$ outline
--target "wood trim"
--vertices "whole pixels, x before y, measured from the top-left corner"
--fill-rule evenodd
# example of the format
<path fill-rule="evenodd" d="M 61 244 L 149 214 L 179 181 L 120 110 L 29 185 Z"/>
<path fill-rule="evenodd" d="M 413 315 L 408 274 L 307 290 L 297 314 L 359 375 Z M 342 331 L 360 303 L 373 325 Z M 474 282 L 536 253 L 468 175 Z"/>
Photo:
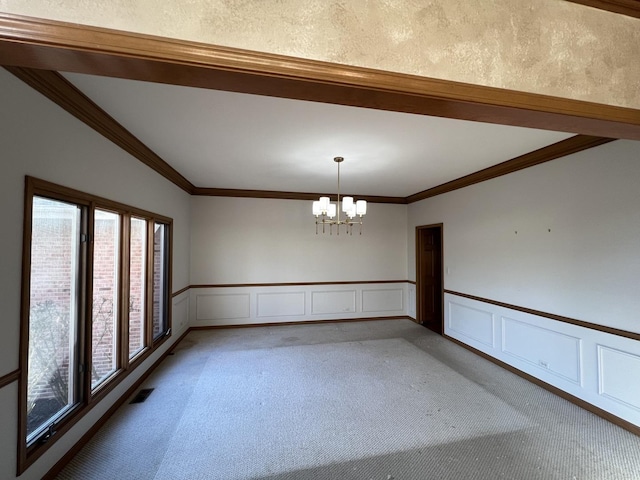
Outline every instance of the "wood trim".
<path fill-rule="evenodd" d="M 100 418 L 64 455 L 43 477 L 43 480 L 54 480 L 59 473 L 99 430 L 108 420 L 133 394 L 178 344 L 179 342 L 183 340 L 190 330 L 188 328 L 175 342 L 172 347 L 162 354 L 160 358 L 153 363 L 132 386 L 128 388 L 126 392 L 113 403 L 113 404 Z"/>
<path fill-rule="evenodd" d="M 440 247 L 439 251 L 440 261 L 440 289 L 439 293 L 440 299 L 440 311 L 441 315 L 439 329 L 439 335 L 444 334 L 445 325 L 444 312 L 444 257 L 444 223 L 435 223 L 437 224 L 420 225 L 415 227 L 414 239 L 415 253 L 415 265 L 416 281 L 414 282 L 416 287 L 416 293 L 415 298 L 416 306 L 415 315 L 416 313 L 415 323 L 423 325 L 422 321 L 424 321 L 422 313 L 423 312 L 422 297 L 420 286 L 421 272 L 421 259 L 419 234 L 421 230 L 437 228 L 439 232 L 439 239 Z M 433 331 L 429 326 L 428 328 Z"/>
<path fill-rule="evenodd" d="M 171 297 L 174 298 L 189 290 L 191 287 L 192 286 L 187 286 L 171 294 Z"/>
<path fill-rule="evenodd" d="M 0 377 L 0 389 L 18 380 L 19 380 L 21 373 L 21 371 L 22 370 L 18 369 Z"/>
<path fill-rule="evenodd" d="M 183 176 L 155 153 L 95 103 L 61 75 L 58 72 L 6 66 L 5 69 L 93 129 L 100 134 L 185 191 L 191 193 L 195 187 Z"/>
<path fill-rule="evenodd" d="M 235 189 L 209 188 L 195 187 L 192 194 L 202 196 L 218 196 L 231 197 L 252 198 L 275 199 L 302 200 L 306 200 L 313 201 L 324 195 L 335 196 L 335 192 L 331 193 L 284 192 L 280 191 L 249 190 Z M 353 194 L 353 196 L 371 203 L 379 203 L 402 204 L 407 203 L 405 197 L 376 196 Z"/>
<path fill-rule="evenodd" d="M 541 311 L 497 301 L 471 295 L 448 290 L 444 289 L 446 293 L 506 308 L 562 322 L 610 334 L 635 340 L 640 340 L 640 333 L 637 333 L 606 326 L 583 321 L 575 319 Z"/>
<path fill-rule="evenodd" d="M 469 186 L 478 183 L 537 165 L 568 155 L 599 146 L 613 141 L 614 139 L 581 135 L 572 137 L 487 168 L 415 194 L 406 197 L 406 203 L 412 203 Z"/>
<path fill-rule="evenodd" d="M 53 194 L 56 198 L 65 199 L 74 203 L 81 203 L 87 206 L 94 204 L 97 208 L 112 209 L 121 212 L 126 212 L 131 214 L 136 217 L 145 219 L 148 221 L 158 220 L 164 223 L 173 223 L 171 218 L 142 209 L 90 194 L 68 187 L 56 184 L 51 182 L 27 175 L 25 179 L 27 186 L 37 190 L 39 195 Z M 26 213 L 31 210 L 25 210 Z"/>
<path fill-rule="evenodd" d="M 258 287 L 278 287 L 301 286 L 342 285 L 365 284 L 376 284 L 399 283 L 407 283 L 407 280 L 376 280 L 372 281 L 347 281 L 325 282 L 301 282 L 279 283 L 257 283 L 235 284 L 197 284 L 191 285 L 187 288 L 193 289 L 206 288 L 235 288 Z"/>
<path fill-rule="evenodd" d="M 636 435 L 640 436 L 640 427 L 592 404 L 580 398 L 570 394 L 556 387 L 518 369 L 500 360 L 454 338 L 447 335 L 442 335 L 447 339 L 493 363 L 533 383 L 558 396 L 610 422 Z"/>
<path fill-rule="evenodd" d="M 403 74 L 184 41 L 2 13 L 0 17 L 0 65 L 74 72 L 280 97 L 510 125 L 547 129 L 596 136 L 640 140 L 640 112 L 634 109 Z"/>
<path fill-rule="evenodd" d="M 17 471 L 19 475 L 28 468 L 89 412 L 111 391 L 125 379 L 135 368 L 126 369 L 120 368 L 112 375 L 111 380 L 92 392 L 91 388 L 90 369 L 85 369 L 80 386 L 83 392 L 78 403 L 57 425 L 56 434 L 45 444 L 36 442 L 28 446 L 25 445 L 26 433 L 26 410 L 28 374 L 27 370 L 29 297 L 31 239 L 32 223 L 32 201 L 34 194 L 47 196 L 80 205 L 89 209 L 89 214 L 83 218 L 83 227 L 93 237 L 93 209 L 97 207 L 105 207 L 123 214 L 134 212 L 136 216 L 147 219 L 149 225 L 156 220 L 172 226 L 172 219 L 66 187 L 25 175 L 25 187 L 22 282 L 21 305 L 20 369 L 18 410 Z M 83 364 L 91 357 L 91 328 L 85 320 L 90 317 L 91 307 L 91 291 L 93 287 L 91 265 L 90 261 L 82 266 L 82 280 L 85 290 L 79 309 L 85 316 L 80 322 L 79 336 L 83 339 L 79 348 L 82 352 Z M 137 366 L 170 337 L 164 336 L 161 340 L 149 345 L 135 360 Z M 93 242 L 84 242 L 81 248 L 86 249 L 86 259 L 92 258 Z"/>
<path fill-rule="evenodd" d="M 570 2 L 616 13 L 626 15 L 631 17 L 640 18 L 640 2 L 637 0 L 566 0 Z"/>
<path fill-rule="evenodd" d="M 366 317 L 360 318 L 338 319 L 319 320 L 299 321 L 284 322 L 262 323 L 227 325 L 197 326 L 190 327 L 190 330 L 215 330 L 222 329 L 245 328 L 267 327 L 300 325 L 311 324 L 340 323 L 373 321 L 390 320 L 414 320 L 408 316 L 390 316 L 388 317 Z"/>

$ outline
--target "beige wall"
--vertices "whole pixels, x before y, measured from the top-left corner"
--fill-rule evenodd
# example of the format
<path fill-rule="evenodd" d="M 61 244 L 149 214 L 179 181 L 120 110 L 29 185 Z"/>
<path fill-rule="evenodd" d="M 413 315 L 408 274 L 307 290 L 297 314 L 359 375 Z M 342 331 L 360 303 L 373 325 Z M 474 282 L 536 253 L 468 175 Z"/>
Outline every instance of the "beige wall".
<path fill-rule="evenodd" d="M 477 84 L 640 109 L 640 20 L 560 0 L 432 0 L 344 1 L 332 0 L 276 0 L 262 1 L 228 0 L 194 0 L 187 2 L 158 2 L 154 0 L 0 0 L 0 11 L 234 47 Z"/>
<path fill-rule="evenodd" d="M 353 236 L 341 235 L 315 234 L 314 218 L 311 212 L 311 201 L 214 197 L 191 197 L 191 284 L 222 284 L 277 283 L 407 280 L 406 205 L 369 204 L 362 237 L 355 232 Z"/>

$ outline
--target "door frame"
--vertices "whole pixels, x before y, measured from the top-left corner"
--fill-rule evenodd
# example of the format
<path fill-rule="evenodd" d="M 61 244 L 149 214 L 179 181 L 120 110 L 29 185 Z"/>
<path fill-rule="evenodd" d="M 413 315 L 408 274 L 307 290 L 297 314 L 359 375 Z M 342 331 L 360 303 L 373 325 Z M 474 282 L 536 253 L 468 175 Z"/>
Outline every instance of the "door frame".
<path fill-rule="evenodd" d="M 423 225 L 415 226 L 415 253 L 416 303 L 416 322 L 422 325 L 422 313 L 423 303 L 421 285 L 420 264 L 420 231 L 428 229 L 437 229 L 439 233 L 440 247 L 439 256 L 440 254 L 440 328 L 438 333 L 444 336 L 444 260 L 443 223 Z"/>

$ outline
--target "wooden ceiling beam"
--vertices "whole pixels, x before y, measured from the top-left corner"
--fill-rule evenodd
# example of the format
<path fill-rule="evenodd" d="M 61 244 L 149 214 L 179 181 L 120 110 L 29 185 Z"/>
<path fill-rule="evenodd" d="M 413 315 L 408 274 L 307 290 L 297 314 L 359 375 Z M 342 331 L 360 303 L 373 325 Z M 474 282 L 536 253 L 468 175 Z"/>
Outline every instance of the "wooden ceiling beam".
<path fill-rule="evenodd" d="M 640 110 L 416 76 L 204 44 L 0 13 L 0 64 L 49 70 L 73 72 L 296 99 L 499 124 L 520 126 L 595 136 L 640 140 Z"/>

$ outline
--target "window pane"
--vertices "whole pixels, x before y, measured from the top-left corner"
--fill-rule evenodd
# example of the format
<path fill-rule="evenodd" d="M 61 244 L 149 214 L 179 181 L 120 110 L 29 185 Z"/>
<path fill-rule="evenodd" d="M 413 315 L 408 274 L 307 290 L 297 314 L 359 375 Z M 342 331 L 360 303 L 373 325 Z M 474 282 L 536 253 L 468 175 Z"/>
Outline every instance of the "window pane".
<path fill-rule="evenodd" d="M 115 213 L 99 210 L 95 210 L 94 233 L 93 291 L 92 328 L 92 358 L 91 383 L 92 389 L 98 386 L 112 374 L 117 368 L 117 342 L 119 251 L 119 238 L 120 216 Z"/>
<path fill-rule="evenodd" d="M 27 441 L 29 441 L 76 402 L 74 369 L 76 351 L 77 331 L 77 291 L 81 209 L 75 205 L 35 196 L 33 200 L 32 218 L 29 335 L 27 398 Z"/>
<path fill-rule="evenodd" d="M 129 359 L 137 353 L 144 347 L 145 299 L 146 255 L 147 222 L 143 219 L 131 218 L 130 239 L 130 275 L 129 298 Z"/>
<path fill-rule="evenodd" d="M 156 339 L 163 335 L 168 329 L 168 317 L 167 313 L 168 293 L 168 252 L 167 248 L 168 226 L 157 222 L 154 227 L 153 289 L 153 338 Z"/>

